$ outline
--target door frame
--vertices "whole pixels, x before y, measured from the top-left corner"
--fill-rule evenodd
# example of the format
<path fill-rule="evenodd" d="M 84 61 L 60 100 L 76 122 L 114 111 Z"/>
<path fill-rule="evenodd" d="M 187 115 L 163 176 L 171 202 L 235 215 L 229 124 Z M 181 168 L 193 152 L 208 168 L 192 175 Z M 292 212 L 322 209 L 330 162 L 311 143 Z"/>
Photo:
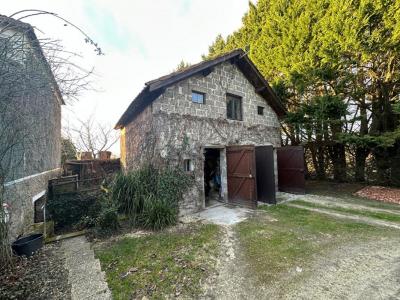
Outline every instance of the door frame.
<path fill-rule="evenodd" d="M 220 164 L 221 180 L 222 198 L 222 202 L 227 203 L 228 203 L 227 177 L 227 172 L 226 151 L 226 146 L 224 145 L 205 145 L 201 147 L 202 159 L 203 159 L 202 168 L 202 180 L 203 202 L 203 208 L 205 208 L 205 201 L 206 201 L 205 197 L 204 170 L 204 165 L 205 161 L 204 156 L 204 151 L 207 149 L 219 149 L 220 153 Z"/>

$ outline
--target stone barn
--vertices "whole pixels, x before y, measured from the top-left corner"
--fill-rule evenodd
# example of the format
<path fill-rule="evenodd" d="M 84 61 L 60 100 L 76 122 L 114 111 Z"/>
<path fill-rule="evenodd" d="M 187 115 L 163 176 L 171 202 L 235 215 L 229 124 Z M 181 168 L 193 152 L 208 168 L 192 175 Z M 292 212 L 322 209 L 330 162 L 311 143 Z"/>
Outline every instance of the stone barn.
<path fill-rule="evenodd" d="M 243 50 L 235 50 L 227 54 L 200 63 L 148 82 L 121 117 L 116 126 L 121 132 L 121 161 L 126 170 L 137 168 L 144 162 L 178 165 L 195 178 L 195 184 L 187 194 L 181 206 L 181 213 L 198 211 L 217 201 L 242 204 L 253 207 L 260 201 L 274 203 L 277 180 L 276 148 L 281 142 L 279 117 L 285 114 L 283 106 L 269 85 Z"/>

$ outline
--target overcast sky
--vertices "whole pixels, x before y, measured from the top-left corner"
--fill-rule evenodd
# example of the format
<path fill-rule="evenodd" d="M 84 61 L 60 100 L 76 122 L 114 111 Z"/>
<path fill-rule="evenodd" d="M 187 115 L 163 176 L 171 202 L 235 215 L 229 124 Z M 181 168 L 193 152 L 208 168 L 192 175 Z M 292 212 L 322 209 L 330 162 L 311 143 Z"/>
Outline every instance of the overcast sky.
<path fill-rule="evenodd" d="M 68 50 L 79 52 L 85 58 L 79 63 L 86 68 L 94 66 L 96 74 L 93 78 L 96 91 L 89 91 L 82 94 L 78 103 L 63 108 L 63 122 L 74 122 L 75 118 L 85 119 L 93 113 L 99 121 L 113 126 L 137 94 L 143 87 L 145 82 L 171 72 L 182 59 L 187 62 L 195 63 L 201 60 L 201 54 L 207 53 L 208 46 L 220 32 L 224 37 L 241 26 L 241 18 L 248 8 L 248 0 L 115 0 L 111 1 L 87 0 L 15 0 L 3 2 L 1 6 L 1 14 L 9 15 L 21 9 L 41 9 L 57 13 L 86 31 L 101 47 L 106 55 L 97 57 L 90 46 L 85 44 L 83 38 L 78 32 L 49 16 L 35 16 L 24 20 L 41 30 L 40 36 L 61 39 Z M 113 148 L 114 152 L 119 152 L 119 146 Z"/>

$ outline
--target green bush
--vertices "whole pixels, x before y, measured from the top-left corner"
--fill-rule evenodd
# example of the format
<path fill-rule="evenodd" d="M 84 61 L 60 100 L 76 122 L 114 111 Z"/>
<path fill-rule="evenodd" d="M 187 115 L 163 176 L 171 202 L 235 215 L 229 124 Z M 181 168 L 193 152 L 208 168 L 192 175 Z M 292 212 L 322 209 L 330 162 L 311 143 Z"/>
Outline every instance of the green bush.
<path fill-rule="evenodd" d="M 182 170 L 170 167 L 158 169 L 150 165 L 146 165 L 140 169 L 128 172 L 127 174 L 120 174 L 116 176 L 111 189 L 111 198 L 118 207 L 119 211 L 127 215 L 132 225 L 139 225 L 147 228 L 160 229 L 176 223 L 178 213 L 179 201 L 181 201 L 183 194 L 190 185 L 193 179 Z"/>
<path fill-rule="evenodd" d="M 119 227 L 118 216 L 118 212 L 117 208 L 113 206 L 108 204 L 108 205 L 104 206 L 96 220 L 96 225 L 100 230 L 105 231 L 114 231 L 118 229 Z"/>
<path fill-rule="evenodd" d="M 86 228 L 90 228 L 95 226 L 96 224 L 96 218 L 94 218 L 90 216 L 83 216 L 78 222 L 73 225 L 73 229 L 78 231 L 82 230 Z"/>
<path fill-rule="evenodd" d="M 84 217 L 88 216 L 92 218 L 96 218 L 99 210 L 100 204 L 97 202 L 100 196 L 100 192 L 89 192 L 87 193 L 72 193 L 68 194 L 56 195 L 50 198 L 47 204 L 47 208 L 49 213 L 51 217 L 55 222 L 57 228 L 61 228 L 70 227 L 82 221 Z"/>
<path fill-rule="evenodd" d="M 178 207 L 176 203 L 166 200 L 155 197 L 151 195 L 145 200 L 143 211 L 140 217 L 140 224 L 143 228 L 155 230 L 159 230 L 175 224 L 176 224 L 178 217 Z"/>
<path fill-rule="evenodd" d="M 51 217 L 56 222 L 56 228 L 72 228 L 75 230 L 81 230 L 87 228 L 95 227 L 101 231 L 105 231 L 109 232 L 118 229 L 119 225 L 118 220 L 118 212 L 116 207 L 110 199 L 110 194 L 107 189 L 103 187 L 102 190 L 91 192 L 75 193 L 58 195 L 49 199 L 47 206 Z"/>

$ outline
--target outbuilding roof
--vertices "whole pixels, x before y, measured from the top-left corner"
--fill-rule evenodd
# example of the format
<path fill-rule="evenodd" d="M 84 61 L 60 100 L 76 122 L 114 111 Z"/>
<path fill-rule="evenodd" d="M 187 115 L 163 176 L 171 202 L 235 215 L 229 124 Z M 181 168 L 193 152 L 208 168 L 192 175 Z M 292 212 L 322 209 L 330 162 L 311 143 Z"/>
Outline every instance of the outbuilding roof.
<path fill-rule="evenodd" d="M 120 129 L 130 122 L 144 109 L 156 99 L 170 86 L 178 82 L 198 74 L 208 75 L 216 65 L 229 61 L 237 66 L 248 80 L 252 83 L 257 93 L 262 96 L 277 114 L 280 117 L 287 114 L 281 102 L 265 79 L 244 51 L 239 48 L 228 53 L 209 60 L 204 61 L 186 68 L 169 74 L 147 82 L 142 90 L 131 103 L 116 124 L 115 129 Z"/>

